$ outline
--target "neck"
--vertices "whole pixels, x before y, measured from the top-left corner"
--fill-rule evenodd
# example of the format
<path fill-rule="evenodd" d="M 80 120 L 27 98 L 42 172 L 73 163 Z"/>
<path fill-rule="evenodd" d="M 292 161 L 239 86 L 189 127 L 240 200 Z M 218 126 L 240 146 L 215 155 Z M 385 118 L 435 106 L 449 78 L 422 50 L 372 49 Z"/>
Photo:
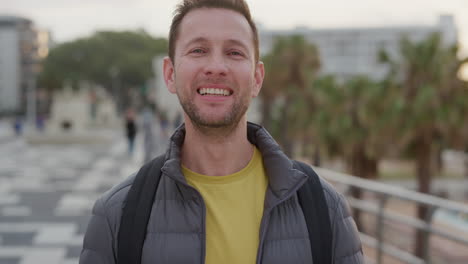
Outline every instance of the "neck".
<path fill-rule="evenodd" d="M 231 174 L 239 171 L 247 165 L 251 159 L 253 154 L 253 147 L 247 139 L 247 124 L 245 115 L 236 126 L 231 128 L 209 128 L 199 129 L 192 124 L 187 117 L 185 126 L 186 132 L 183 147 L 182 145 L 181 161 L 184 166 L 193 171 L 204 175 L 213 176 L 222 176 Z"/>

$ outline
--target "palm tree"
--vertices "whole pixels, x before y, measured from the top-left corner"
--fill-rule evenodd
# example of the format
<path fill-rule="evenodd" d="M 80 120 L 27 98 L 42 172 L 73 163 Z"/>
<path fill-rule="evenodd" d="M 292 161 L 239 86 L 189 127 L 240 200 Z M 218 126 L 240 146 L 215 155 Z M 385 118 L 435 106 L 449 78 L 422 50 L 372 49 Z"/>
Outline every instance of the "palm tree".
<path fill-rule="evenodd" d="M 297 99 L 303 96 L 309 80 L 315 78 L 320 66 L 319 54 L 315 45 L 307 43 L 303 36 L 295 35 L 287 37 L 280 37 L 276 42 L 270 54 L 265 57 L 266 67 L 265 84 L 262 103 L 264 120 L 268 122 L 274 118 L 277 127 L 272 132 L 277 135 L 280 143 L 283 147 L 286 154 L 291 155 L 292 151 L 294 133 L 290 121 L 296 118 L 292 114 L 292 109 Z M 309 104 L 313 104 L 314 98 L 310 94 L 307 99 Z M 277 116 L 271 116 L 272 108 L 276 108 Z"/>
<path fill-rule="evenodd" d="M 283 72 L 281 66 L 278 62 L 275 61 L 275 53 L 271 53 L 261 58 L 265 65 L 265 78 L 263 84 L 262 91 L 260 95 L 261 102 L 261 106 L 262 120 L 261 122 L 263 126 L 272 131 L 273 122 L 275 118 L 273 111 L 278 99 L 281 95 L 284 89 L 280 84 L 282 79 L 285 79 L 282 75 Z"/>
<path fill-rule="evenodd" d="M 418 190 L 423 193 L 429 193 L 437 151 L 437 145 L 452 140 L 449 135 L 458 134 L 462 116 L 467 110 L 466 98 L 459 98 L 462 86 L 457 74 L 461 66 L 466 60 L 462 61 L 457 58 L 457 48 L 443 46 L 439 33 L 434 33 L 421 42 L 414 43 L 404 36 L 400 43 L 400 60 L 393 59 L 384 52 L 381 53 L 382 62 L 389 64 L 392 69 L 389 80 L 397 85 L 400 90 L 400 99 L 404 114 L 400 117 L 398 134 L 399 144 L 405 147 L 406 151 L 416 160 L 416 167 L 418 183 Z M 421 244 L 423 233 L 418 231 L 415 251 L 418 256 L 422 256 Z M 418 210 L 418 217 L 422 219 L 428 214 L 427 208 L 420 206 Z"/>
<path fill-rule="evenodd" d="M 311 112 L 307 130 L 311 132 L 322 146 L 332 155 L 341 157 L 345 162 L 349 173 L 356 176 L 369 179 L 375 179 L 378 174 L 378 162 L 385 153 L 388 148 L 394 125 L 398 111 L 398 105 L 392 100 L 395 89 L 391 86 L 384 83 L 375 82 L 364 76 L 356 76 L 341 85 L 336 82 L 332 76 L 326 76 L 315 81 L 308 91 L 314 92 L 316 98 L 315 111 Z M 362 230 L 360 220 L 359 211 L 354 211 L 354 217 L 358 226 Z M 361 198 L 361 191 L 353 188 L 352 195 L 356 198 Z"/>

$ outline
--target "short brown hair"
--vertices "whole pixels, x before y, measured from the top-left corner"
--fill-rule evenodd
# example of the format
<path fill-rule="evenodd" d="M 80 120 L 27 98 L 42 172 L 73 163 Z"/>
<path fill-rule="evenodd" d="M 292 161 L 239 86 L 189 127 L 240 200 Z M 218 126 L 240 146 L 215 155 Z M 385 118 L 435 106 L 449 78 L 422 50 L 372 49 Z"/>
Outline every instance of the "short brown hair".
<path fill-rule="evenodd" d="M 232 10 L 241 14 L 245 17 L 250 26 L 252 30 L 255 53 L 255 59 L 257 63 L 259 59 L 259 41 L 257 29 L 255 23 L 253 22 L 249 8 L 247 4 L 244 0 L 183 0 L 177 7 L 174 13 L 174 16 L 171 25 L 169 35 L 169 56 L 172 62 L 174 62 L 175 52 L 175 43 L 178 37 L 179 27 L 182 21 L 186 14 L 193 10 L 201 8 L 221 8 L 225 9 Z"/>

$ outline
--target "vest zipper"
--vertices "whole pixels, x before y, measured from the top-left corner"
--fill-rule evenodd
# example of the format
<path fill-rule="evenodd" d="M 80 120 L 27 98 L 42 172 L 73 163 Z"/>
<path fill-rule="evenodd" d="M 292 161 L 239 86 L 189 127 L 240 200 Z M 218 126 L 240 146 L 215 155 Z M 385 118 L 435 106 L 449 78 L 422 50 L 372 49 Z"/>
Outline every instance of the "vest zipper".
<path fill-rule="evenodd" d="M 199 197 L 201 203 L 202 209 L 202 250 L 201 263 L 204 264 L 205 264 L 206 254 L 206 207 L 203 198 L 200 193 L 196 190 L 197 194 Z"/>
<path fill-rule="evenodd" d="M 293 188 L 290 191 L 284 198 L 278 201 L 272 206 L 264 212 L 264 217 L 263 215 L 261 224 L 260 233 L 260 239 L 259 246 L 257 252 L 257 259 L 256 264 L 261 264 L 263 252 L 263 247 L 266 234 L 266 232 L 268 228 L 270 217 L 270 215 L 273 209 L 288 199 L 295 193 L 297 193 L 298 189 L 307 181 L 308 177 L 307 177 L 302 180 Z"/>
<path fill-rule="evenodd" d="M 206 252 L 206 208 L 203 197 L 197 189 L 187 183 L 177 180 L 175 181 L 178 182 L 183 185 L 191 189 L 195 192 L 198 197 L 199 202 L 200 201 L 202 209 L 202 231 L 201 236 L 202 242 L 202 249 L 201 260 L 200 264 L 205 264 Z"/>
<path fill-rule="evenodd" d="M 257 253 L 257 257 L 256 264 L 260 264 L 263 252 L 263 246 L 265 238 L 267 227 L 268 229 L 269 218 L 270 220 L 270 214 L 273 208 L 272 206 L 272 208 L 267 210 L 262 218 L 260 229 L 260 239 L 258 248 Z"/>

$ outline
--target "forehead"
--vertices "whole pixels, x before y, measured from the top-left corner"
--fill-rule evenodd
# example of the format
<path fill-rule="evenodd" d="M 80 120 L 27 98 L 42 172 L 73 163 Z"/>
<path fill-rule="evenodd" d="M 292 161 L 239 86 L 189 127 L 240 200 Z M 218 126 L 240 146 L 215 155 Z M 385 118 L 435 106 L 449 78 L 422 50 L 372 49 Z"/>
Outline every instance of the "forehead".
<path fill-rule="evenodd" d="M 253 33 L 247 20 L 242 14 L 232 10 L 220 8 L 201 8 L 188 12 L 181 22 L 177 41 L 176 46 L 182 47 L 196 39 L 204 39 L 211 42 L 214 42 L 230 40 L 236 40 L 253 49 Z"/>

